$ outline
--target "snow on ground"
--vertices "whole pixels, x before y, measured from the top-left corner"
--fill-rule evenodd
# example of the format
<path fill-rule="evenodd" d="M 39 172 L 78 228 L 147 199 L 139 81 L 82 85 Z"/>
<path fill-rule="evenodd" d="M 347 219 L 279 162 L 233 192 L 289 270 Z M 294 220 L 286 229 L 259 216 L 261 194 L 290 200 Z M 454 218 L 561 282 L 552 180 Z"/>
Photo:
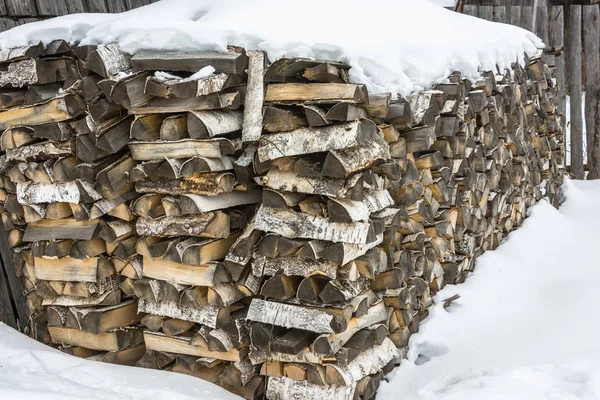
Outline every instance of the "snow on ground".
<path fill-rule="evenodd" d="M 600 223 L 600 181 L 566 181 L 567 200 L 559 211 L 544 201 L 532 208 L 530 217 L 498 250 L 486 253 L 478 260 L 476 270 L 463 285 L 448 286 L 436 296 L 436 303 L 457 293 L 462 297 L 446 310 L 439 304 L 434 305 L 420 332 L 411 338 L 409 358 L 383 382 L 377 400 L 576 400 L 600 400 L 600 333 L 597 249 L 600 244 L 598 230 Z M 97 363 L 68 356 L 25 337 L 0 323 L 0 399 L 67 399 L 72 398 L 101 399 L 161 399 L 230 400 L 236 397 L 211 384 L 184 375 Z"/>
<path fill-rule="evenodd" d="M 535 35 L 518 27 L 490 22 L 450 11 L 424 0 L 370 0 L 366 8 L 364 0 L 325 1 L 321 0 L 305 0 L 296 4 L 279 0 L 163 0 L 156 3 L 120 14 L 76 14 L 20 26 L 0 34 L 0 50 L 40 42 L 47 43 L 57 38 L 85 44 L 96 44 L 118 42 L 125 51 L 133 53 L 141 49 L 170 50 L 225 50 L 227 45 L 234 44 L 250 49 L 266 50 L 271 61 L 284 56 L 346 61 L 352 66 L 351 80 L 367 84 L 371 91 L 399 93 L 403 96 L 446 79 L 451 72 L 460 71 L 470 78 L 478 77 L 478 70 L 494 70 L 496 64 L 502 69 L 523 58 L 524 53 L 532 54 L 542 43 Z"/>
<path fill-rule="evenodd" d="M 103 400 L 235 400 L 240 398 L 215 385 L 196 378 L 180 374 L 114 365 L 80 359 L 66 354 L 37 342 L 0 323 L 0 399 L 10 400 L 14 399 L 25 400 L 68 400 L 72 399 Z"/>
<path fill-rule="evenodd" d="M 464 285 L 448 286 L 438 294 L 429 318 L 421 326 L 421 331 L 410 339 L 409 359 L 382 384 L 377 400 L 455 400 L 484 399 L 545 400 L 600 399 L 600 332 L 598 276 L 599 264 L 596 250 L 600 244 L 598 229 L 600 225 L 600 181 L 566 181 L 567 202 L 558 211 L 544 201 L 531 209 L 531 215 L 520 229 L 510 234 L 509 239 L 495 251 L 486 253 L 478 259 L 476 269 Z M 439 302 L 457 293 L 462 297 L 445 311 Z"/>

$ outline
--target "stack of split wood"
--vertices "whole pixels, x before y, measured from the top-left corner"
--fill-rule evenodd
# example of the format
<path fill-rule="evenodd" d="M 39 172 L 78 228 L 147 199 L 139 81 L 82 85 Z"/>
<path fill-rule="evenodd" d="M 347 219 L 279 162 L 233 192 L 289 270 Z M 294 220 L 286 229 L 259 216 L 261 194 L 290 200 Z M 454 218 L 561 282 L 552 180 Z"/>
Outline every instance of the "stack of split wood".
<path fill-rule="evenodd" d="M 248 356 L 250 340 L 246 319 L 247 305 L 246 297 L 253 293 L 241 283 L 243 269 L 226 267 L 224 260 L 232 246 L 244 247 L 246 229 L 262 196 L 261 189 L 254 184 L 252 169 L 252 154 L 247 154 L 255 145 L 242 145 L 242 131 L 251 121 L 240 108 L 247 91 L 247 75 L 264 71 L 264 55 L 251 53 L 252 65 L 248 67 L 248 57 L 242 49 L 232 49 L 226 54 L 209 53 L 184 55 L 146 52 L 136 54 L 131 61 L 138 78 L 126 78 L 152 100 L 130 110 L 135 116 L 131 129 L 130 151 L 137 164 L 130 173 L 130 180 L 141 195 L 134 203 L 132 211 L 136 215 L 137 251 L 142 257 L 141 279 L 134 282 L 134 291 L 139 300 L 139 311 L 147 314 L 141 321 L 147 329 L 144 335 L 147 351 L 139 366 L 187 373 L 220 385 L 233 392 L 248 398 L 260 397 L 264 392 L 264 379 L 258 375 Z M 262 103 L 258 101 L 256 111 L 260 116 Z"/>
<path fill-rule="evenodd" d="M 66 352 L 116 363 L 133 364 L 144 354 L 142 330 L 136 325 L 140 319 L 132 288 L 124 279 L 140 269 L 140 258 L 136 257 L 130 203 L 137 195 L 126 174 L 134 164 L 127 147 L 131 119 L 123 105 L 110 102 L 98 87 L 115 72 L 108 69 L 112 60 L 123 66 L 128 63 L 128 56 L 108 49 L 72 48 L 64 41 L 57 41 L 44 48 L 41 44 L 2 53 L 0 114 L 1 146 L 5 154 L 2 161 L 4 208 L 2 217 L 5 230 L 9 230 L 9 244 L 15 251 L 15 269 L 23 278 L 33 337 L 60 345 Z"/>
<path fill-rule="evenodd" d="M 522 223 L 528 207 L 545 196 L 557 207 L 561 199 L 563 140 L 551 54 L 536 56 L 506 71 L 486 72 L 474 83 L 454 72 L 446 82 L 403 99 L 369 92 L 364 85 L 349 82 L 349 66 L 335 61 L 280 59 L 270 64 L 263 53 L 231 47 L 228 52 L 142 52 L 126 55 L 115 45 L 70 47 L 63 41 L 0 52 L 0 127 L 2 131 L 2 220 L 14 252 L 15 268 L 25 284 L 31 336 L 83 357 L 185 373 L 206 379 L 246 398 L 372 399 L 384 375 L 402 360 L 409 338 L 426 316 L 432 295 L 447 283 L 463 282 L 479 254 L 497 247 L 505 236 Z"/>

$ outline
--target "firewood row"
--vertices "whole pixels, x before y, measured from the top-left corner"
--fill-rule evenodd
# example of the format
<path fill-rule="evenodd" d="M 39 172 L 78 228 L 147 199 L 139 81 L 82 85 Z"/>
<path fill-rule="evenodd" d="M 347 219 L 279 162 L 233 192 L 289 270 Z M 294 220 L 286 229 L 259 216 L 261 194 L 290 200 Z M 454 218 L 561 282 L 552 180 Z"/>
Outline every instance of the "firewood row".
<path fill-rule="evenodd" d="M 179 372 L 210 381 L 245 398 L 294 399 L 298 397 L 372 400 L 384 375 L 398 365 L 407 351 L 408 340 L 428 313 L 433 295 L 446 284 L 462 283 L 474 268 L 476 257 L 496 247 L 524 220 L 528 208 L 544 197 L 558 208 L 561 201 L 564 151 L 552 54 L 538 54 L 504 71 L 485 71 L 475 83 L 454 72 L 445 82 L 402 99 L 389 93 L 370 93 L 366 86 L 349 80 L 350 65 L 335 61 L 284 58 L 270 62 L 264 53 L 231 46 L 227 52 L 122 52 L 117 45 L 73 46 L 58 40 L 0 53 L 1 198 L 2 216 L 17 271 L 25 286 L 30 319 L 24 329 L 33 337 L 76 356 L 108 362 Z"/>

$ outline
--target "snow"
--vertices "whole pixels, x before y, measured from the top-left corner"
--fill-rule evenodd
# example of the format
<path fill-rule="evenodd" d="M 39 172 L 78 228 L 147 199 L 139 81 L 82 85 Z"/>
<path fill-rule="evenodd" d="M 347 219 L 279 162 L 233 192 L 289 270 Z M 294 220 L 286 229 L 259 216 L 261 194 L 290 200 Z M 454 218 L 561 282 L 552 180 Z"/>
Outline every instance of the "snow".
<path fill-rule="evenodd" d="M 596 248 L 598 241 L 597 228 L 600 224 L 600 181 L 567 181 L 565 185 L 567 199 L 559 211 L 543 201 L 530 210 L 530 218 L 495 251 L 488 252 L 478 259 L 476 269 L 465 284 L 447 286 L 435 298 L 435 303 L 418 333 L 411 338 L 408 358 L 382 382 L 377 400 L 494 400 L 498 399 L 525 400 L 594 400 L 600 398 L 600 325 L 597 311 L 600 300 L 596 277 L 598 268 Z M 0 323 L 0 398 L 38 399 L 71 398 L 107 399 L 193 399 L 228 400 L 238 398 L 209 383 L 179 374 L 104 364 L 68 356 L 26 337 Z M 440 301 L 457 294 L 462 296 L 445 310 Z"/>
<path fill-rule="evenodd" d="M 0 323 L 0 399 L 40 400 L 71 399 L 104 400 L 169 400 L 173 399 L 190 400 L 206 399 L 215 400 L 239 400 L 240 398 L 217 386 L 200 379 L 176 373 L 121 366 L 86 360 L 71 356 L 37 342 Z"/>
<path fill-rule="evenodd" d="M 420 332 L 411 338 L 408 359 L 380 387 L 378 400 L 453 400 L 486 399 L 543 400 L 600 399 L 600 322 L 597 311 L 600 298 L 596 280 L 598 268 L 597 256 L 600 194 L 600 181 L 566 181 L 566 201 L 559 211 L 543 201 L 531 209 L 531 216 L 498 250 L 485 253 L 477 262 L 477 268 L 464 285 L 448 286 L 438 294 L 430 315 L 421 326 Z M 458 293 L 462 297 L 445 311 L 440 301 Z"/>
<path fill-rule="evenodd" d="M 543 44 L 535 35 L 518 27 L 490 22 L 450 11 L 426 0 L 371 0 L 366 8 L 363 0 L 328 1 L 308 0 L 292 5 L 285 0 L 163 0 L 156 3 L 120 14 L 84 14 L 70 15 L 16 27 L 0 35 L 0 48 L 4 49 L 60 39 L 87 44 L 118 43 L 123 50 L 132 53 L 141 49 L 154 50 L 210 50 L 225 51 L 228 44 L 266 51 L 271 61 L 284 56 L 345 61 L 352 66 L 351 77 L 353 81 L 367 84 L 372 92 L 390 92 L 404 96 L 442 81 L 453 71 L 459 71 L 469 78 L 478 78 L 478 70 L 493 70 L 497 65 L 502 69 L 523 58 L 524 53 L 532 54 Z"/>

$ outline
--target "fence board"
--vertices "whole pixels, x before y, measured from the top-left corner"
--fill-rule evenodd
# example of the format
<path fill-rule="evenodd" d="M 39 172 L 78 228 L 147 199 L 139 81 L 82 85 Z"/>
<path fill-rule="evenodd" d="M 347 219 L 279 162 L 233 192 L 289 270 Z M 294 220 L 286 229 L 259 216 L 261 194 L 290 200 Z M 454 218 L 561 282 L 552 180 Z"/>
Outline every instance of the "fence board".
<path fill-rule="evenodd" d="M 22 328 L 26 326 L 28 322 L 28 314 L 26 310 L 26 301 L 21 280 L 16 273 L 13 262 L 13 253 L 8 244 L 8 237 L 2 223 L 0 223 L 0 255 L 6 276 L 10 294 L 13 300 L 14 307 L 16 311 L 17 324 Z"/>
<path fill-rule="evenodd" d="M 584 173 L 583 146 L 582 129 L 582 107 L 581 103 L 582 91 L 581 69 L 582 63 L 582 39 L 581 35 L 582 21 L 582 8 L 578 5 L 572 5 L 570 9 L 569 33 L 567 69 L 569 76 L 570 114 L 571 171 L 577 179 L 584 179 Z"/>
<path fill-rule="evenodd" d="M 521 14 L 521 7 L 517 6 L 511 6 L 510 9 L 511 9 L 509 23 L 512 25 L 516 26 L 520 26 Z"/>
<path fill-rule="evenodd" d="M 532 7 L 522 7 L 521 10 L 521 21 L 519 26 L 527 30 L 532 31 L 534 30 L 533 23 L 534 25 L 534 21 L 533 14 L 534 8 Z"/>
<path fill-rule="evenodd" d="M 84 0 L 67 0 L 68 13 L 70 14 L 75 13 L 81 13 L 86 12 L 85 9 Z"/>
<path fill-rule="evenodd" d="M 463 12 L 464 14 L 476 17 L 478 16 L 478 7 L 475 5 L 465 5 L 463 8 Z"/>
<path fill-rule="evenodd" d="M 37 0 L 38 15 L 43 16 L 50 16 L 67 15 L 68 11 L 66 0 Z"/>
<path fill-rule="evenodd" d="M 563 49 L 562 53 L 556 57 L 556 78 L 558 85 L 558 108 L 559 112 L 563 117 L 561 123 L 564 132 L 565 130 L 566 116 L 566 92 L 567 88 L 566 83 L 565 55 L 564 48 L 564 14 L 562 6 L 553 6 L 550 10 L 549 29 L 550 27 L 550 45 L 555 49 Z"/>
<path fill-rule="evenodd" d="M 108 0 L 107 5 L 108 3 L 108 8 L 109 12 L 114 13 L 118 13 L 126 11 L 128 11 L 128 8 L 125 2 L 125 0 Z"/>
<path fill-rule="evenodd" d="M 481 6 L 480 5 L 478 14 L 479 18 L 484 19 L 489 21 L 493 21 L 493 7 L 491 6 Z"/>
<path fill-rule="evenodd" d="M 37 8 L 34 0 L 5 0 L 6 3 L 7 15 L 12 16 L 37 16 Z"/>
<path fill-rule="evenodd" d="M 8 287 L 8 283 L 5 272 L 0 262 L 0 322 L 3 322 L 12 327 L 17 328 L 16 320 L 14 315 L 12 298 Z"/>
<path fill-rule="evenodd" d="M 600 9 L 598 5 L 590 5 L 588 6 L 583 6 L 583 32 L 585 72 L 585 90 L 586 94 L 585 105 L 585 112 L 587 155 L 587 161 L 589 177 L 596 179 L 600 176 L 600 165 L 592 163 L 592 160 L 600 160 L 599 147 L 594 145 L 594 135 L 596 132 L 596 125 L 595 120 L 598 104 L 599 88 L 598 83 L 600 64 L 599 66 L 600 52 Z"/>
<path fill-rule="evenodd" d="M 549 29 L 548 25 L 549 23 L 548 8 L 544 6 L 545 7 L 537 7 L 536 12 L 536 21 L 535 32 L 538 37 L 543 41 L 546 46 L 549 46 Z"/>
<path fill-rule="evenodd" d="M 508 22 L 506 12 L 507 7 L 505 6 L 498 6 L 494 8 L 494 22 L 504 23 Z"/>
<path fill-rule="evenodd" d="M 0 0 L 0 15 L 2 16 L 7 15 L 7 12 L 6 5 L 4 0 Z"/>
<path fill-rule="evenodd" d="M 107 0 L 87 0 L 84 5 L 85 5 L 86 12 L 99 13 L 104 13 L 109 11 L 106 1 Z"/>

